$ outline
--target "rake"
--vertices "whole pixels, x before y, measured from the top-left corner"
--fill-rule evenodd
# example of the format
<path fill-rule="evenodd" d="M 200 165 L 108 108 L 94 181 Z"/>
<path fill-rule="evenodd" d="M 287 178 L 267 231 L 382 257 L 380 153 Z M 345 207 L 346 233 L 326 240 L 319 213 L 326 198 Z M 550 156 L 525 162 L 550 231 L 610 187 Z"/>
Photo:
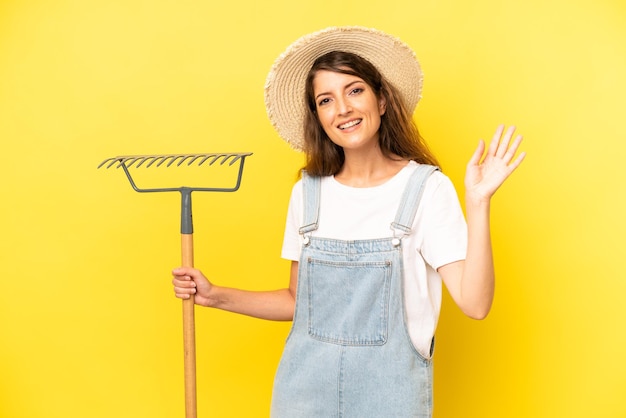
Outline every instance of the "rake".
<path fill-rule="evenodd" d="M 193 231 L 191 193 L 195 191 L 200 192 L 233 192 L 239 189 L 241 183 L 245 159 L 253 153 L 209 153 L 205 154 L 137 155 L 109 157 L 99 164 L 97 168 L 122 168 L 129 182 L 134 190 L 141 193 L 166 192 L 179 192 L 181 196 L 181 243 L 182 267 L 193 267 L 194 263 L 193 250 Z M 231 187 L 186 187 L 142 188 L 138 187 L 131 174 L 131 168 L 169 167 L 173 165 L 180 166 L 185 164 L 189 167 L 193 164 L 210 166 L 216 163 L 223 165 L 228 163 L 229 167 L 239 163 L 236 183 Z M 195 322 L 194 313 L 194 298 L 192 294 L 190 298 L 182 301 L 183 311 L 184 372 L 185 384 L 185 408 L 186 418 L 197 418 L 196 383 Z"/>

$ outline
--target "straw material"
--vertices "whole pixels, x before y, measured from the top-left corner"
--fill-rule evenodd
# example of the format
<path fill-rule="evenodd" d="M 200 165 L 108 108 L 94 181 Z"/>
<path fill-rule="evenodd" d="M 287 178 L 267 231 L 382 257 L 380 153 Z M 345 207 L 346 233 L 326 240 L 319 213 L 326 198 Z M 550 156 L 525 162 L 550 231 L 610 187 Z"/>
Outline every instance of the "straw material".
<path fill-rule="evenodd" d="M 306 77 L 315 59 L 324 54 L 333 51 L 341 51 L 355 53 L 373 64 L 381 73 L 400 93 L 408 110 L 412 114 L 421 96 L 423 74 L 413 51 L 399 39 L 376 29 L 353 26 L 346 27 L 331 27 L 301 37 L 288 47 L 276 60 L 267 77 L 265 88 L 265 102 L 267 113 L 272 124 L 279 134 L 292 148 L 302 151 L 304 143 L 303 123 L 305 115 L 305 87 Z"/>

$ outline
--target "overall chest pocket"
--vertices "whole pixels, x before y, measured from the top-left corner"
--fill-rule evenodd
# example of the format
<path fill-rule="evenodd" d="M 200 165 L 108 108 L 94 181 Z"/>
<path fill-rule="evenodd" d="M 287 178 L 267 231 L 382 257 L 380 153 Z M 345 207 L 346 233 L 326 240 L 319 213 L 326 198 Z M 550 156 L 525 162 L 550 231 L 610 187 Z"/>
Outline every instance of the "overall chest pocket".
<path fill-rule="evenodd" d="M 387 340 L 389 309 L 390 284 L 392 273 L 391 261 L 332 261 L 309 258 L 307 262 L 309 312 L 308 319 L 308 331 L 310 336 L 321 341 L 342 345 L 362 346 L 383 345 Z"/>

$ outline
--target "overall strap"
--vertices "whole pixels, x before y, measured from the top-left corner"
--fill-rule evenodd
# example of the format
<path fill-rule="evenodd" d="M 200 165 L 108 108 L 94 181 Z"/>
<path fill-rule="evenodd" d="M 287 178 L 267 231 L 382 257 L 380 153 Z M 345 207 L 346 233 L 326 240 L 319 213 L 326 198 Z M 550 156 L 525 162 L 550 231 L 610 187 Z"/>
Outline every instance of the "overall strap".
<path fill-rule="evenodd" d="M 303 169 L 302 174 L 303 200 L 303 222 L 302 226 L 299 230 L 299 234 L 303 235 L 308 232 L 315 231 L 318 227 L 320 203 L 321 183 L 321 178 L 318 176 L 311 176 Z"/>
<path fill-rule="evenodd" d="M 435 166 L 423 164 L 419 164 L 409 179 L 401 200 L 395 220 L 391 225 L 391 229 L 402 231 L 403 235 L 409 235 L 411 232 L 411 228 L 422 196 L 426 181 L 432 173 L 440 169 Z"/>

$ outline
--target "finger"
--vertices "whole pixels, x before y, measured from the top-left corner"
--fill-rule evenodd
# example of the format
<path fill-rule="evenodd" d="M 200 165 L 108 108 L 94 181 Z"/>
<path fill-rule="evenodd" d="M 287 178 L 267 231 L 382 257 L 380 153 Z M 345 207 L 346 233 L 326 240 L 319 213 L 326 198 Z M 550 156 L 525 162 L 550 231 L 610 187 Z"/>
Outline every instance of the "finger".
<path fill-rule="evenodd" d="M 190 294 L 180 293 L 175 293 L 175 295 L 177 298 L 184 299 L 190 299 L 191 295 Z"/>
<path fill-rule="evenodd" d="M 488 149 L 487 156 L 495 156 L 499 146 L 500 140 L 504 131 L 504 125 L 502 124 L 497 127 L 497 128 L 493 136 Z"/>
<path fill-rule="evenodd" d="M 523 139 L 522 135 L 518 135 L 510 145 L 506 151 L 506 152 L 503 157 L 504 161 L 508 163 L 513 160 L 514 157 Z"/>
<path fill-rule="evenodd" d="M 524 159 L 526 155 L 526 152 L 521 152 L 517 158 L 510 164 L 509 165 L 510 172 L 512 172 L 521 164 Z"/>
<path fill-rule="evenodd" d="M 184 288 L 176 287 L 174 288 L 174 292 L 177 296 L 180 295 L 191 295 L 196 293 L 198 291 L 194 288 Z"/>
<path fill-rule="evenodd" d="M 172 281 L 172 283 L 175 287 L 186 288 L 194 288 L 197 286 L 196 283 L 187 276 L 182 276 L 184 277 L 174 277 Z"/>
<path fill-rule="evenodd" d="M 476 149 L 470 159 L 468 163 L 468 166 L 478 165 L 479 164 L 484 152 L 485 148 L 485 144 L 483 140 L 481 139 Z"/>
<path fill-rule="evenodd" d="M 186 283 L 181 286 L 179 286 L 175 285 L 173 289 L 175 294 L 178 295 L 187 295 L 194 294 L 198 291 L 197 290 L 195 286 L 190 286 Z"/>
<path fill-rule="evenodd" d="M 515 131 L 515 126 L 510 126 L 504 134 L 499 142 L 496 154 L 495 155 L 499 158 L 503 158 L 507 152 L 512 137 Z"/>

